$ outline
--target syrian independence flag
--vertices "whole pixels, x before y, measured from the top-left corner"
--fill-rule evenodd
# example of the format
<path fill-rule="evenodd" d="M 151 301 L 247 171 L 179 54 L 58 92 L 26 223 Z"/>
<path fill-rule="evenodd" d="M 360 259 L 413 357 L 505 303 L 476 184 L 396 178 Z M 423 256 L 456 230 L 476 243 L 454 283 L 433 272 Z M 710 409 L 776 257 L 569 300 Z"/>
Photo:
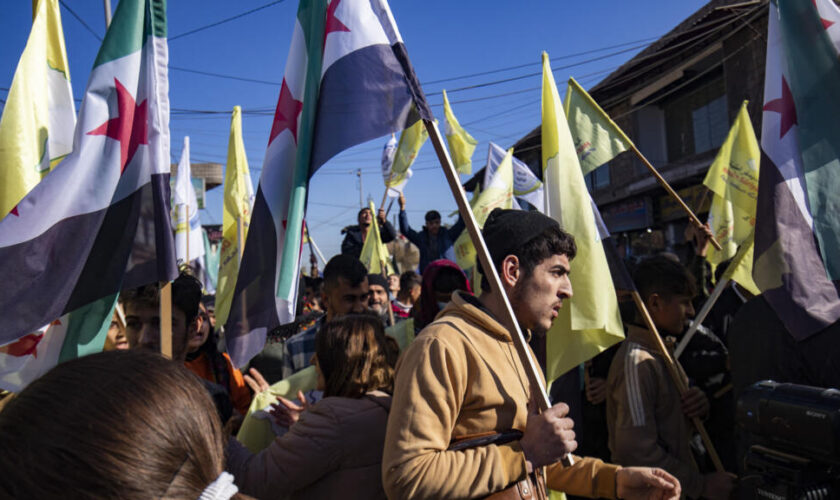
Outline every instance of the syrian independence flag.
<path fill-rule="evenodd" d="M 242 366 L 263 348 L 268 331 L 294 319 L 304 210 L 308 180 L 326 161 L 347 148 L 403 129 L 421 118 L 431 119 L 431 114 L 410 62 L 386 0 L 301 0 L 253 211 L 226 331 L 229 350 L 235 366 Z"/>
<path fill-rule="evenodd" d="M 97 57 L 79 113 L 72 153 L 19 203 L 17 213 L 0 221 L 0 340 L 0 346 L 14 342 L 71 311 L 115 293 L 122 287 L 133 287 L 159 280 L 168 281 L 176 276 L 172 232 L 169 216 L 169 115 L 165 0 L 121 0 Z"/>
<path fill-rule="evenodd" d="M 794 339 L 802 340 L 840 319 L 840 297 L 835 286 L 829 279 L 815 239 L 814 226 L 802 159 L 803 150 L 801 140 L 803 118 L 791 91 L 790 52 L 791 41 L 790 19 L 780 20 L 780 10 L 774 2 L 770 2 L 761 145 L 762 153 L 756 214 L 753 278 Z M 786 15 L 800 7 L 814 9 L 814 3 L 803 2 L 797 7 L 787 0 L 781 14 Z M 839 19 L 825 19 L 810 28 L 831 29 Z"/>

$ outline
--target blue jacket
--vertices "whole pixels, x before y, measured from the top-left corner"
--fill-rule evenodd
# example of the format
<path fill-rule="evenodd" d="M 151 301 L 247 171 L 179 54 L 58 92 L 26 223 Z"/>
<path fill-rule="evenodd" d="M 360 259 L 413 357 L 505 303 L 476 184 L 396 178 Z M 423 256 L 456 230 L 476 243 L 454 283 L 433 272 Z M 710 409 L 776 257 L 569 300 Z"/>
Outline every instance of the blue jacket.
<path fill-rule="evenodd" d="M 425 227 L 419 232 L 412 229 L 409 224 L 407 215 L 405 211 L 401 210 L 399 214 L 399 220 L 400 232 L 408 238 L 408 240 L 417 246 L 420 252 L 419 270 L 421 274 L 429 263 L 435 260 L 442 259 L 447 259 L 455 262 L 454 243 L 464 229 L 465 224 L 460 216 L 458 220 L 451 228 L 441 227 L 437 235 L 436 248 L 429 248 L 430 235 Z"/>

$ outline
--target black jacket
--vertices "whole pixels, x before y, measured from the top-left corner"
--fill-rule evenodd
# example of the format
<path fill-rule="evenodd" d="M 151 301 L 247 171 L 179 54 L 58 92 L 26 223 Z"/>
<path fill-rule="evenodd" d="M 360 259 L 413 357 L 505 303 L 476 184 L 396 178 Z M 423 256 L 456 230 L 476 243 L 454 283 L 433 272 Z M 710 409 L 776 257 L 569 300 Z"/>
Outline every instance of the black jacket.
<path fill-rule="evenodd" d="M 362 230 L 359 225 L 346 226 L 341 233 L 346 235 L 341 246 L 341 254 L 350 255 L 358 259 L 360 256 L 363 245 Z M 395 239 L 396 235 L 396 231 L 391 223 L 386 221 L 383 225 L 381 222 L 379 226 L 381 242 L 387 243 Z"/>

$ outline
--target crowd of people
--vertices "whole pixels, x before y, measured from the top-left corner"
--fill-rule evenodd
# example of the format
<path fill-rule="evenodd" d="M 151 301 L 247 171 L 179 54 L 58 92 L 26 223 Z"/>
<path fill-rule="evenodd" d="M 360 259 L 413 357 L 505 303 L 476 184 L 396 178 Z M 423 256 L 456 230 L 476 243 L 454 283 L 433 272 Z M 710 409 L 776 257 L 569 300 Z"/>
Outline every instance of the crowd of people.
<path fill-rule="evenodd" d="M 156 284 L 122 292 L 103 352 L 60 364 L 17 395 L 6 397 L 0 415 L 0 494 L 4 498 L 379 498 L 543 498 L 549 488 L 574 496 L 615 499 L 730 498 L 736 489 L 741 449 L 735 432 L 734 401 L 746 384 L 775 375 L 756 369 L 738 379 L 733 374 L 738 361 L 726 349 L 730 339 L 741 339 L 739 308 L 747 300 L 746 291 L 732 287 L 733 300 L 723 302 L 680 357 L 687 390 L 680 392 L 656 343 L 658 334 L 671 348 L 708 292 L 711 279 L 702 259 L 711 233 L 707 228 L 689 228 L 690 254 L 684 265 L 674 253 L 653 255 L 632 263 L 633 280 L 657 333 L 630 300 L 620 301 L 627 339 L 553 382 L 551 408 L 537 413 L 535 389 L 517 352 L 511 326 L 504 323 L 505 296 L 544 371 L 546 335 L 564 303 L 574 295 L 568 273 L 578 250 L 574 238 L 540 212 L 496 209 L 489 215 L 482 232 L 503 289 L 494 289 L 479 268 L 475 283 L 452 260 L 452 246 L 464 223 L 444 228 L 438 211 L 428 211 L 422 231 L 412 230 L 400 196 L 399 231 L 420 249 L 420 266 L 395 275 L 370 274 L 358 258 L 371 224 L 379 224 L 383 244 L 398 236 L 381 211 L 375 218 L 368 208 L 358 212 L 358 225 L 347 227 L 341 250 L 319 273 L 316 260 L 302 283 L 297 321 L 269 333 L 265 349 L 246 367 L 237 370 L 226 352 L 223 327 L 215 323 L 213 296 L 202 295 L 202 283 L 186 269 L 172 284 L 172 360 L 159 356 L 161 340 L 160 289 Z M 280 397 L 267 409 L 277 436 L 261 451 L 247 448 L 235 439 L 240 425 L 254 413 L 253 397 L 306 370 L 312 370 L 312 384 L 297 393 L 295 400 Z M 703 420 L 727 472 L 715 470 L 691 423 Z"/>

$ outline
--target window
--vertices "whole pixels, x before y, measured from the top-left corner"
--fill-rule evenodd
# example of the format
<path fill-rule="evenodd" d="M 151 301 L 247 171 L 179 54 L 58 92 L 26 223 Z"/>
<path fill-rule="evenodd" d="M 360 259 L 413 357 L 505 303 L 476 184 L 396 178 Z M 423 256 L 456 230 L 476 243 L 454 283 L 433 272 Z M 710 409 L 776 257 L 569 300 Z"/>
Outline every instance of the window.
<path fill-rule="evenodd" d="M 677 161 L 717 148 L 724 140 L 729 128 L 729 122 L 724 82 L 722 75 L 718 74 L 702 80 L 678 93 L 669 101 L 664 104 L 668 161 Z"/>
<path fill-rule="evenodd" d="M 584 177 L 587 188 L 590 192 L 606 187 L 610 185 L 610 170 L 609 163 L 605 163 L 605 164 L 597 168 L 593 171 L 585 175 Z"/>
<path fill-rule="evenodd" d="M 714 149 L 721 145 L 726 138 L 729 128 L 727 112 L 727 103 L 726 96 L 724 95 L 696 109 L 692 113 L 695 153 L 700 153 Z"/>
<path fill-rule="evenodd" d="M 609 162 L 599 167 L 591 173 L 594 177 L 593 178 L 593 184 L 595 189 L 603 188 L 610 185 L 610 171 Z"/>

